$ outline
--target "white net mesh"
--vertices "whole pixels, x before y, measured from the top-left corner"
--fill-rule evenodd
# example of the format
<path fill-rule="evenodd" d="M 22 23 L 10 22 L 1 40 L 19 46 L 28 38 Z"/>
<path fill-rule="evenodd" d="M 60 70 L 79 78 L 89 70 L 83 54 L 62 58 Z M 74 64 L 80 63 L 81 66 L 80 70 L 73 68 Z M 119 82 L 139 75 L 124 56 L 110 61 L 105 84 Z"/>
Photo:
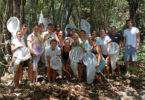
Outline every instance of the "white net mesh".
<path fill-rule="evenodd" d="M 20 22 L 17 17 L 11 17 L 7 22 L 7 28 L 9 32 L 13 35 L 16 35 L 16 33 L 20 28 Z"/>
<path fill-rule="evenodd" d="M 51 67 L 55 70 L 61 70 L 62 68 L 62 63 L 60 57 L 56 56 L 52 56 L 54 57 L 51 57 L 50 62 Z"/>
<path fill-rule="evenodd" d="M 113 42 L 111 42 L 108 46 L 107 50 L 109 55 L 110 55 L 111 59 L 111 65 L 112 69 L 115 69 L 116 67 L 116 63 L 118 59 L 119 53 L 119 45 L 117 43 Z"/>

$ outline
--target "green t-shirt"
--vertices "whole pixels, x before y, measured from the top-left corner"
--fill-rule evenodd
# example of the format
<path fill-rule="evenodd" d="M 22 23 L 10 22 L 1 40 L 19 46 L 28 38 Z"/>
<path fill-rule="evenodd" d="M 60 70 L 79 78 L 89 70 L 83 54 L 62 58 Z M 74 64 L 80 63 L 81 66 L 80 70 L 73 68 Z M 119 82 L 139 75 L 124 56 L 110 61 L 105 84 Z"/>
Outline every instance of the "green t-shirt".
<path fill-rule="evenodd" d="M 77 42 L 72 42 L 72 46 L 75 47 L 79 47 L 84 48 L 84 44 L 82 42 L 76 43 Z"/>

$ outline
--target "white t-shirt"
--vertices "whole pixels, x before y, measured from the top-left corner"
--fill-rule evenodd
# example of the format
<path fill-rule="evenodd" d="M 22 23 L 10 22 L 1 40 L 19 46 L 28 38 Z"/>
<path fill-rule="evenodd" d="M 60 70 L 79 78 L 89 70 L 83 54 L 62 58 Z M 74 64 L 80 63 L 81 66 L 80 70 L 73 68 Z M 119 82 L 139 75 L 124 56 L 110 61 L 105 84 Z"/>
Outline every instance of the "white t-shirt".
<path fill-rule="evenodd" d="M 49 34 L 47 30 L 46 32 L 43 32 L 41 36 L 44 38 L 47 33 L 46 39 L 44 43 L 45 47 L 51 46 L 50 45 L 50 39 L 53 38 L 55 38 L 58 42 L 59 40 L 56 34 L 52 33 L 53 34 Z"/>
<path fill-rule="evenodd" d="M 136 47 L 137 41 L 137 36 L 135 36 L 139 33 L 139 29 L 135 27 L 130 28 L 132 29 L 125 29 L 124 32 L 123 36 L 126 37 L 126 45 L 125 43 L 126 47 L 128 45 L 132 45 L 130 46 Z"/>
<path fill-rule="evenodd" d="M 101 50 L 103 55 L 108 55 L 107 49 L 108 45 L 108 42 L 112 42 L 111 41 L 110 37 L 106 35 L 103 39 L 100 37 L 97 38 L 96 44 L 100 45 L 101 46 Z"/>
<path fill-rule="evenodd" d="M 20 41 L 16 38 L 12 40 L 12 44 L 15 45 L 15 49 L 16 48 L 21 46 L 26 47 L 25 43 L 23 39 Z M 22 49 L 23 48 L 19 48 L 13 52 L 13 57 L 16 57 L 20 56 L 21 58 L 22 55 L 22 51 L 21 53 Z"/>
<path fill-rule="evenodd" d="M 51 56 L 49 57 L 61 55 L 61 51 L 59 47 L 57 45 L 55 49 L 56 50 L 52 50 L 50 46 L 46 48 L 45 52 L 45 56 Z"/>
<path fill-rule="evenodd" d="M 17 39 L 19 38 L 16 38 L 12 40 L 12 44 L 16 45 L 14 46 L 17 47 L 21 46 L 26 47 L 23 37 L 21 40 L 21 42 Z"/>

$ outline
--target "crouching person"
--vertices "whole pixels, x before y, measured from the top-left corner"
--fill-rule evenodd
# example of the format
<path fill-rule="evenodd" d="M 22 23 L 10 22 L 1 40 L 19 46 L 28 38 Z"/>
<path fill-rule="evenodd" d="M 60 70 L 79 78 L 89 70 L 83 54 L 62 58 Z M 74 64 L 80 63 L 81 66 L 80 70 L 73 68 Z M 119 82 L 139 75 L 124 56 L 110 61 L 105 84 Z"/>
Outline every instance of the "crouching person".
<path fill-rule="evenodd" d="M 56 78 L 56 74 L 57 70 L 53 69 L 51 65 L 50 66 L 50 61 L 51 57 L 55 56 L 59 56 L 60 58 L 61 52 L 61 51 L 59 47 L 57 45 L 57 40 L 54 38 L 50 40 L 50 46 L 47 47 L 45 51 L 45 55 L 47 58 L 48 65 L 47 68 L 47 75 L 48 81 L 49 83 L 51 79 L 51 75 L 53 78 L 53 82 L 55 82 Z M 50 74 L 53 73 L 53 75 Z"/>

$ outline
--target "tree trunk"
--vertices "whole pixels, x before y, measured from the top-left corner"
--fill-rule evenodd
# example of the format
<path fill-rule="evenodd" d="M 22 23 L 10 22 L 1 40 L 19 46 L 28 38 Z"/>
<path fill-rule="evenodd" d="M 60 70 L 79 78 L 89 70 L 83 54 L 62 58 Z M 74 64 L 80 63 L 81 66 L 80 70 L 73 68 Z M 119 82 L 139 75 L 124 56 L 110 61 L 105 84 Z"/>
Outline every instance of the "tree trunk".
<path fill-rule="evenodd" d="M 135 19 L 137 8 L 138 10 L 138 5 L 140 1 L 141 0 L 128 0 L 129 8 L 130 16 L 130 20 L 131 18 L 134 24 L 135 26 L 136 24 Z"/>

